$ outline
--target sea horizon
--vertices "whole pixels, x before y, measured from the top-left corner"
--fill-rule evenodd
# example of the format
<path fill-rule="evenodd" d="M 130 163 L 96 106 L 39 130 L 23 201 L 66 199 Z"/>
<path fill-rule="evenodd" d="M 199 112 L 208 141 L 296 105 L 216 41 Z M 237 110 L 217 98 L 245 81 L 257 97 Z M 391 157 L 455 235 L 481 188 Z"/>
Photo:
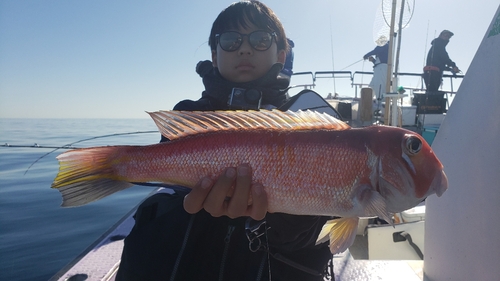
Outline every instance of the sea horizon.
<path fill-rule="evenodd" d="M 56 190 L 51 188 L 51 184 L 58 170 L 58 162 L 55 157 L 68 149 L 43 148 L 44 145 L 58 147 L 73 143 L 77 148 L 106 145 L 144 145 L 156 143 L 161 139 L 153 120 L 145 118 L 117 119 L 105 118 L 0 118 L 0 144 L 20 145 L 24 147 L 0 146 L 0 253 L 0 280 L 48 280 L 62 268 L 69 263 L 133 208 L 149 195 L 153 188 L 136 186 L 98 201 L 81 207 L 71 208 L 61 208 L 61 194 Z M 151 133 L 134 133 L 147 131 Z"/>

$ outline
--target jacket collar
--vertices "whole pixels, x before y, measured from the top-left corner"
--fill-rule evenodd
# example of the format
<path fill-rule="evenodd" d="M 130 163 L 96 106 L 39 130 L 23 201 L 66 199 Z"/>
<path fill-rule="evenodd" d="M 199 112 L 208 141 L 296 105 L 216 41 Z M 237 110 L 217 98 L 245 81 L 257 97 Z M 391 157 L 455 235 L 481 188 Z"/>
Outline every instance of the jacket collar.
<path fill-rule="evenodd" d="M 205 87 L 205 91 L 203 92 L 202 97 L 210 97 L 216 99 L 220 105 L 226 104 L 233 88 L 254 89 L 260 90 L 262 93 L 262 105 L 269 104 L 278 107 L 284 103 L 286 99 L 286 94 L 289 83 L 288 79 L 281 78 L 277 77 L 283 66 L 281 63 L 276 63 L 271 68 L 263 77 L 249 82 L 239 83 L 231 82 L 222 77 L 217 68 L 214 68 L 210 71 L 205 71 L 203 74 L 199 73 L 203 78 L 203 83 Z"/>

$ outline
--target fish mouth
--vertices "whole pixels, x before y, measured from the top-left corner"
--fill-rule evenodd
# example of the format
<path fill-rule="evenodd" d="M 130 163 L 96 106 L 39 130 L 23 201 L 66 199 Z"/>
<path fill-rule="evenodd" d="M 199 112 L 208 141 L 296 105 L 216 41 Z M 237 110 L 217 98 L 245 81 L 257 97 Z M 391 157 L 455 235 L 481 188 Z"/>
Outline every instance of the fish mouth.
<path fill-rule="evenodd" d="M 434 191 L 438 197 L 441 197 L 443 193 L 447 190 L 448 186 L 448 180 L 446 175 L 442 169 L 440 172 L 441 173 L 437 173 L 433 180 L 431 184 L 430 190 Z"/>

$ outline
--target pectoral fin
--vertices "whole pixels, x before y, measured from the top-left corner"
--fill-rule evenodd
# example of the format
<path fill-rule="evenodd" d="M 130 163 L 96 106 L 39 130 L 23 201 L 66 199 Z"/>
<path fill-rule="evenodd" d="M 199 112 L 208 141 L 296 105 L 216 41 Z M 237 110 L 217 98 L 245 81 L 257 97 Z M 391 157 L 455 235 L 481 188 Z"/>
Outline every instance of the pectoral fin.
<path fill-rule="evenodd" d="M 346 250 L 354 241 L 357 232 L 357 228 L 359 219 L 358 217 L 351 217 L 349 218 L 343 218 L 331 220 L 327 221 L 323 227 L 320 233 L 316 242 L 316 245 L 325 242 L 329 240 L 330 241 L 329 245 L 331 253 L 334 254 L 340 253 Z"/>
<path fill-rule="evenodd" d="M 358 193 L 358 201 L 363 205 L 364 209 L 364 213 L 367 215 L 375 215 L 383 219 L 389 223 L 389 224 L 394 225 L 391 218 L 392 215 L 387 211 L 386 203 L 384 198 L 377 192 L 369 188 L 362 188 L 365 189 Z"/>

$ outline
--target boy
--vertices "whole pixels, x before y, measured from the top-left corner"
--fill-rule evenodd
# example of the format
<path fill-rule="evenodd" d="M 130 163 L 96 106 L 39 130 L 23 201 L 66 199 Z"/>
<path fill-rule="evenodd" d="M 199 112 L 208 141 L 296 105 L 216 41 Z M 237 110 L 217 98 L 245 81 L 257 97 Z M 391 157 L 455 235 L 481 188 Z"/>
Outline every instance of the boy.
<path fill-rule="evenodd" d="M 323 280 L 331 256 L 327 244 L 315 245 L 316 239 L 328 217 L 299 216 L 267 212 L 267 199 L 263 186 L 252 182 L 252 171 L 250 166 L 242 165 L 238 167 L 227 167 L 216 180 L 209 177 L 202 178 L 189 194 L 178 192 L 172 195 L 161 193 L 152 196 L 142 203 L 135 216 L 136 224 L 125 242 L 121 264 L 115 280 Z M 288 47 L 283 27 L 273 11 L 259 1 L 244 1 L 232 4 L 221 12 L 213 24 L 209 39 L 212 55 L 212 65 L 205 61 L 198 64 L 197 71 L 202 77 L 206 89 L 198 101 L 183 100 L 175 106 L 173 110 L 213 110 L 275 108 L 285 104 L 288 80 L 277 77 L 283 67 Z M 235 93 L 249 94 L 250 100 L 236 98 Z M 253 201 L 248 206 L 250 194 Z"/>

